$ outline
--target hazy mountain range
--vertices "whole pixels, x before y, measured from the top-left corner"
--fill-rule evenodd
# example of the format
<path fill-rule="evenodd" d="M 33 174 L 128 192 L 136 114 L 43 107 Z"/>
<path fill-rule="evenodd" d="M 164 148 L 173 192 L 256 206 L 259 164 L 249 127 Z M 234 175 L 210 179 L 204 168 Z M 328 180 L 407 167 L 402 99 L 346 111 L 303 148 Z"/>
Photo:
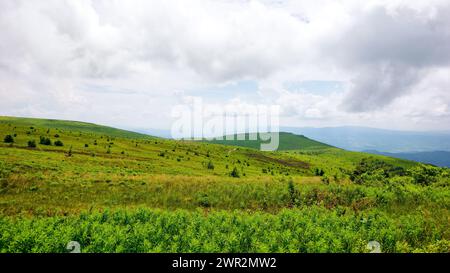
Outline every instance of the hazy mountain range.
<path fill-rule="evenodd" d="M 406 159 L 441 166 L 450 167 L 450 132 L 423 132 L 401 131 L 379 129 L 363 127 L 348 127 L 305 128 L 285 127 L 280 130 L 299 134 L 338 147 L 355 151 L 364 151 L 370 153 L 387 155 L 393 157 Z"/>
<path fill-rule="evenodd" d="M 450 167 L 450 152 L 446 151 L 440 151 L 422 152 L 400 153 L 393 153 L 373 151 L 364 151 L 366 152 L 376 154 L 384 155 L 392 157 L 411 160 L 419 162 L 427 163 L 443 167 Z"/>
<path fill-rule="evenodd" d="M 313 139 L 338 147 L 349 150 L 358 151 L 376 150 L 377 151 L 394 153 L 409 152 L 449 151 L 450 151 L 450 132 L 424 132 L 402 131 L 379 129 L 363 127 L 353 127 L 348 126 L 344 127 L 335 127 L 313 128 L 307 127 L 303 128 L 287 127 L 283 127 L 279 130 L 297 134 L 301 134 Z"/>

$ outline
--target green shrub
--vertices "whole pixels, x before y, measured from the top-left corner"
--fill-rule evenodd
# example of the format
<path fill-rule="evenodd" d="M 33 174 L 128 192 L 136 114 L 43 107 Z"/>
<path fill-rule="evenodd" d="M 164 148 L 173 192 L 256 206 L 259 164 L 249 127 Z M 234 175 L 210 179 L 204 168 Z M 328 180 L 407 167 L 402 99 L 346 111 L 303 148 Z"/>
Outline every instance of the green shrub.
<path fill-rule="evenodd" d="M 375 182 L 373 181 L 384 182 L 388 178 L 393 177 L 399 175 L 405 175 L 405 171 L 403 168 L 394 166 L 385 162 L 381 160 L 370 158 L 363 158 L 358 164 L 354 170 L 350 175 L 350 180 L 358 184 L 362 184 L 368 182 Z"/>
<path fill-rule="evenodd" d="M 231 172 L 230 171 L 230 176 L 235 178 L 239 178 L 240 176 L 240 175 L 238 170 L 235 166 Z"/>
<path fill-rule="evenodd" d="M 40 136 L 40 140 L 39 144 L 43 145 L 47 145 L 47 146 L 52 144 L 50 139 L 46 137 Z"/>
<path fill-rule="evenodd" d="M 55 146 L 59 146 L 60 147 L 64 145 L 62 141 L 58 140 L 57 139 L 54 143 Z"/>
<path fill-rule="evenodd" d="M 34 148 L 38 145 L 36 145 L 36 141 L 34 140 L 30 140 L 27 142 L 27 146 L 30 148 Z"/>
<path fill-rule="evenodd" d="M 422 185 L 429 185 L 436 182 L 438 177 L 441 173 L 440 168 L 431 166 L 429 165 L 421 164 L 417 166 L 409 169 L 408 170 L 408 174 L 413 178 L 414 182 L 414 183 Z"/>
<path fill-rule="evenodd" d="M 207 169 L 214 170 L 214 163 L 213 165 L 212 161 L 209 161 L 207 165 Z"/>
<path fill-rule="evenodd" d="M 315 170 L 315 175 L 318 176 L 323 176 L 325 174 L 324 170 L 317 168 Z"/>
<path fill-rule="evenodd" d="M 6 135 L 4 138 L 4 143 L 14 143 L 14 138 L 10 135 Z"/>

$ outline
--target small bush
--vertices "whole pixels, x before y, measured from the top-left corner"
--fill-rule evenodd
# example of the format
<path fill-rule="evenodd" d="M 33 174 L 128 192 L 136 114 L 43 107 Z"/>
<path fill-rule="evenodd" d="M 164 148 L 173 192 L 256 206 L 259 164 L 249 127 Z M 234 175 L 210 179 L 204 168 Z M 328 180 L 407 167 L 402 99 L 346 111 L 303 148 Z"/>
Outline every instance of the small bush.
<path fill-rule="evenodd" d="M 240 176 L 238 169 L 235 167 L 234 167 L 230 174 L 230 176 L 235 178 L 239 178 Z"/>
<path fill-rule="evenodd" d="M 10 135 L 6 135 L 4 139 L 4 143 L 14 143 L 14 140 L 12 136 Z"/>
<path fill-rule="evenodd" d="M 43 145 L 50 145 L 52 144 L 50 139 L 42 136 L 40 137 L 40 141 L 39 143 Z"/>
<path fill-rule="evenodd" d="M 55 146 L 59 146 L 59 147 L 63 146 L 63 142 L 59 140 L 55 141 L 54 144 Z"/>
<path fill-rule="evenodd" d="M 200 206 L 206 208 L 210 207 L 211 206 L 210 201 L 207 194 L 206 193 L 202 193 L 204 194 L 200 194 L 197 198 L 197 201 Z"/>
<path fill-rule="evenodd" d="M 36 146 L 36 141 L 34 140 L 29 140 L 27 144 L 29 148 L 36 148 L 37 144 Z"/>
<path fill-rule="evenodd" d="M 354 171 L 350 175 L 350 180 L 358 184 L 362 184 L 367 182 L 380 181 L 378 182 L 386 181 L 386 179 L 396 176 L 401 176 L 405 174 L 405 170 L 403 168 L 394 166 L 390 164 L 380 160 L 371 158 L 363 158 L 356 167 Z"/>
<path fill-rule="evenodd" d="M 207 165 L 207 169 L 214 170 L 214 166 L 212 162 L 213 161 L 209 161 Z"/>
<path fill-rule="evenodd" d="M 330 181 L 330 180 L 328 176 L 322 176 L 321 178 L 321 182 L 325 184 L 325 185 L 329 185 Z"/>
<path fill-rule="evenodd" d="M 439 168 L 423 164 L 421 164 L 408 170 L 408 174 L 413 178 L 414 183 L 422 185 L 429 185 L 436 182 L 440 172 Z"/>
<path fill-rule="evenodd" d="M 315 175 L 318 176 L 324 176 L 325 172 L 321 169 L 317 168 L 315 170 Z"/>

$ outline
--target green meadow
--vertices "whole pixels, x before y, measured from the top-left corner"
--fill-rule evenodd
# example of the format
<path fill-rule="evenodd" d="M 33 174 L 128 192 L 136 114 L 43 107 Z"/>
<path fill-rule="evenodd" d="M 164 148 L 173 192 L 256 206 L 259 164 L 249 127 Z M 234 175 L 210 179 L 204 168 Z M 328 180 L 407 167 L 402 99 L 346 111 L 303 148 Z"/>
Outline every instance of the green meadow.
<path fill-rule="evenodd" d="M 450 170 L 399 159 L 342 150 L 304 137 L 280 132 L 280 150 L 273 152 L 258 151 L 260 141 L 212 141 L 206 142 L 170 140 L 83 122 L 7 117 L 0 117 L 0 252 L 67 252 L 66 246 L 69 241 L 79 241 L 82 252 L 368 252 L 367 244 L 371 241 L 380 242 L 382 252 L 450 252 Z"/>

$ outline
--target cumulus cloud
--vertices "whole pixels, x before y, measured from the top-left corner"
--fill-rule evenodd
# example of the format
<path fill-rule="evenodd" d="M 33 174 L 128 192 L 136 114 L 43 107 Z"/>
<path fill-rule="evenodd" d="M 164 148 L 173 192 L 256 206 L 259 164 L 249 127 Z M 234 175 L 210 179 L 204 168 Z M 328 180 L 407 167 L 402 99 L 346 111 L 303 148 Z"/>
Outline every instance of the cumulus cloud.
<path fill-rule="evenodd" d="M 446 4 L 438 7 L 432 6 L 421 10 L 417 10 L 410 7 L 399 6 L 394 9 L 386 7 L 375 7 L 367 11 L 361 10 L 362 16 L 357 17 L 342 33 L 338 40 L 332 43 L 327 49 L 334 52 L 337 63 L 355 74 L 352 80 L 352 87 L 344 103 L 346 110 L 363 112 L 382 108 L 391 103 L 394 99 L 410 92 L 421 80 L 426 74 L 431 73 L 435 67 L 446 67 L 450 65 L 450 9 L 450 4 Z"/>
<path fill-rule="evenodd" d="M 118 126 L 170 128 L 170 107 L 179 102 L 180 94 L 189 95 L 192 90 L 198 95 L 216 87 L 243 81 L 254 81 L 260 90 L 242 97 L 251 98 L 251 103 L 278 103 L 286 120 L 292 125 L 304 125 L 305 120 L 316 125 L 375 124 L 385 128 L 387 119 L 410 128 L 437 128 L 439 124 L 450 124 L 448 88 L 450 57 L 449 2 L 440 0 L 428 1 L 333 1 L 329 0 L 311 1 L 251 1 L 229 0 L 217 1 L 197 0 L 187 1 L 167 0 L 163 1 L 61 0 L 34 1 L 4 0 L 0 2 L 0 114 L 75 119 L 97 122 Z M 283 89 L 286 82 L 308 81 L 342 81 L 346 87 L 342 92 L 311 93 L 307 90 L 295 91 Z M 223 103 L 227 94 L 221 94 L 213 103 Z M 423 101 L 432 104 L 433 109 L 424 109 Z M 401 112 L 395 107 L 403 107 Z"/>

